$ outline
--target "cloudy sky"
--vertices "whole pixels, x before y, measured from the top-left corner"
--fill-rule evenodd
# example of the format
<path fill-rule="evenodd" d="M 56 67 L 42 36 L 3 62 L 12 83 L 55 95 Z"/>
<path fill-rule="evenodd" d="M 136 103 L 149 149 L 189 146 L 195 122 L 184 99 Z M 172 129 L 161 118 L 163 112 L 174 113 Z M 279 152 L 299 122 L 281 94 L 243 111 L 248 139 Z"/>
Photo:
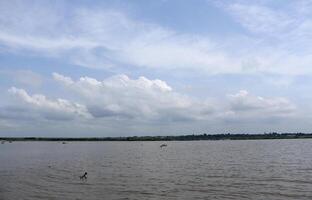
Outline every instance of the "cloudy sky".
<path fill-rule="evenodd" d="M 261 133 L 274 131 L 283 132 L 312 132 L 312 12 L 312 0 L 255 0 L 160 0 L 148 1 L 144 0 L 68 1 L 29 1 L 1 0 L 0 8 L 0 136 L 63 136 L 67 137 L 88 136 L 167 135 L 202 133 Z"/>

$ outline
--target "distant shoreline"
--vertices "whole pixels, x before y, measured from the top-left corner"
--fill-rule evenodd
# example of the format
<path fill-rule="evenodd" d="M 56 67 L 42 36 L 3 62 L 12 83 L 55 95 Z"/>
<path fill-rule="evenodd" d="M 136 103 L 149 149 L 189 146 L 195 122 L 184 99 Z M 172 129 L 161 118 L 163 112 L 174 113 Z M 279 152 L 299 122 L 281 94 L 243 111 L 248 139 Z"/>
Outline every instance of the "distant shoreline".
<path fill-rule="evenodd" d="M 72 137 L 0 137 L 0 141 L 185 141 L 208 140 L 252 140 L 275 139 L 305 139 L 312 138 L 312 133 L 268 133 L 264 134 L 208 134 L 190 135 L 168 136 L 141 136 L 119 137 L 82 137 L 78 138 Z"/>

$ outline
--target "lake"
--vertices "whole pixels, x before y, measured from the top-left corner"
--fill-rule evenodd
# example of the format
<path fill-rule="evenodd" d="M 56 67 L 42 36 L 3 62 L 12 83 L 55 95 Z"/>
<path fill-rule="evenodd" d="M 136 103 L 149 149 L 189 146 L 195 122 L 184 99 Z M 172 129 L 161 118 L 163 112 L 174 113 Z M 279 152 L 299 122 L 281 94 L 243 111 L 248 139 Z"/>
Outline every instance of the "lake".
<path fill-rule="evenodd" d="M 85 200 L 100 199 L 205 199 L 279 199 L 283 200 L 292 199 L 312 199 L 312 139 L 304 140 L 263 140 L 229 141 L 202 141 L 164 142 L 169 146 L 160 148 L 161 142 L 69 142 L 65 144 L 58 142 L 17 142 L 0 144 L 0 200 L 39 199 L 81 199 Z M 86 170 L 88 177 L 85 181 L 79 178 Z"/>

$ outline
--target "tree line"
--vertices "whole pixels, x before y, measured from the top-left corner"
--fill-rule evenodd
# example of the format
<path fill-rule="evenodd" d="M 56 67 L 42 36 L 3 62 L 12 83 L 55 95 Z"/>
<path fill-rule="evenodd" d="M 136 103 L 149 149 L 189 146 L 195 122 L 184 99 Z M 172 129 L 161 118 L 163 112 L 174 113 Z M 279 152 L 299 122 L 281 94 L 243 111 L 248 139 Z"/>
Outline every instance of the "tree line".
<path fill-rule="evenodd" d="M 223 134 L 205 134 L 207 133 L 201 134 L 182 135 L 168 136 L 140 136 L 118 137 L 78 137 L 80 138 L 72 137 L 0 137 L 0 140 L 5 141 L 183 141 L 206 140 L 246 140 L 269 139 L 297 139 L 312 138 L 312 133 L 284 133 L 270 132 L 272 133 L 256 134 L 233 134 L 229 133 Z"/>

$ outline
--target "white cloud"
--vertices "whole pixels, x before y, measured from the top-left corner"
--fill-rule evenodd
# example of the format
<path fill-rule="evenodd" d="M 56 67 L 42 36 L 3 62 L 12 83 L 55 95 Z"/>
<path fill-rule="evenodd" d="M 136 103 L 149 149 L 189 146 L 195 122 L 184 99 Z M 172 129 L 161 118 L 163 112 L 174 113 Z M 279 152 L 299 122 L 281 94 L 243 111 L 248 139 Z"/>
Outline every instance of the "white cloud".
<path fill-rule="evenodd" d="M 265 6 L 251 3 L 249 4 L 235 3 L 233 4 L 228 4 L 227 8 L 237 19 L 241 24 L 249 30 L 255 33 L 264 34 L 271 34 L 275 35 L 277 32 L 281 33 L 288 30 L 294 26 L 295 20 L 286 14 L 278 10 L 273 10 Z"/>
<path fill-rule="evenodd" d="M 91 117 L 87 110 L 85 106 L 77 103 L 73 103 L 69 101 L 64 99 L 60 99 L 52 100 L 48 99 L 43 95 L 39 94 L 29 95 L 25 90 L 16 88 L 12 87 L 7 91 L 11 94 L 18 98 L 24 105 L 26 109 L 30 109 L 30 112 L 40 113 L 44 118 L 48 119 L 59 120 L 68 120 L 73 119 L 76 117 L 90 118 Z"/>
<path fill-rule="evenodd" d="M 231 15 L 235 21 L 239 23 L 246 31 L 248 35 L 245 35 L 250 39 L 248 45 L 238 45 L 243 51 L 239 51 L 239 55 L 243 60 L 247 61 L 247 71 L 258 73 L 267 73 L 291 76 L 312 74 L 311 67 L 312 59 L 311 55 L 312 49 L 308 44 L 312 42 L 310 34 L 312 30 L 312 15 L 307 11 L 311 6 L 311 2 L 306 0 L 298 1 L 289 1 L 284 4 L 268 0 L 260 1 L 247 1 L 236 0 L 232 1 L 223 1 L 223 3 L 218 3 L 219 7 L 223 9 Z"/>
<path fill-rule="evenodd" d="M 268 123 L 274 126 L 276 122 L 284 122 L 298 116 L 296 105 L 285 98 L 279 97 L 262 97 L 253 95 L 243 89 L 235 94 L 231 94 L 223 98 L 209 100 L 197 99 L 177 92 L 165 82 L 157 79 L 153 80 L 143 77 L 132 79 L 125 75 L 111 76 L 101 81 L 90 77 L 82 77 L 77 80 L 54 72 L 52 76 L 72 99 L 79 99 L 79 103 L 59 98 L 55 99 L 48 98 L 41 94 L 28 94 L 25 90 L 12 87 L 8 91 L 18 101 L 13 101 L 7 106 L 0 107 L 0 119 L 8 124 L 19 123 L 19 130 L 26 126 L 28 130 L 37 129 L 40 124 L 50 130 L 82 131 L 91 130 L 100 134 L 102 129 L 110 132 L 104 134 L 119 133 L 124 134 L 129 131 L 133 134 L 149 134 L 161 129 L 171 130 L 176 133 L 187 132 L 197 130 L 224 130 L 230 126 L 237 130 L 243 130 L 239 125 L 251 123 L 259 123 L 258 127 L 270 127 Z M 123 126 L 119 127 L 121 122 Z"/>
<path fill-rule="evenodd" d="M 41 10 L 41 12 L 28 12 L 28 6 L 19 1 L 19 9 L 14 16 L 6 12 L 0 13 L 0 42 L 9 47 L 17 51 L 32 51 L 47 56 L 55 56 L 64 57 L 74 63 L 80 65 L 93 68 L 106 68 L 120 66 L 124 64 L 150 68 L 166 69 L 179 68 L 183 69 L 198 68 L 209 73 L 235 72 L 239 71 L 238 63 L 233 61 L 229 62 L 224 52 L 218 50 L 216 45 L 208 38 L 176 33 L 175 31 L 153 24 L 144 23 L 130 19 L 123 13 L 117 11 L 94 9 L 96 10 L 80 9 L 76 9 L 70 10 L 71 18 L 65 18 L 65 13 L 60 13 L 52 8 L 48 8 L 44 5 L 39 4 L 36 8 Z M 46 9 L 48 14 L 42 20 L 41 15 Z"/>
<path fill-rule="evenodd" d="M 38 55 L 59 57 L 78 65 L 94 68 L 121 68 L 125 65 L 160 70 L 176 69 L 200 71 L 208 74 L 239 73 L 266 73 L 292 75 L 312 73 L 310 66 L 312 62 L 311 53 L 312 49 L 306 44 L 311 42 L 310 33 L 312 29 L 310 17 L 303 11 L 302 6 L 289 6 L 285 9 L 275 10 L 264 4 L 235 2 L 226 4 L 222 8 L 228 12 L 245 28 L 254 35 L 239 33 L 228 39 L 217 40 L 203 35 L 199 36 L 180 32 L 155 24 L 147 23 L 132 19 L 122 12 L 115 10 L 72 7 L 66 11 L 57 6 L 38 2 L 32 8 L 22 0 L 14 4 L 5 1 L 0 4 L 2 11 L 0 17 L 0 43 L 6 46 L 8 50 L 15 51 L 19 53 L 29 51 Z M 14 11 L 14 15 L 10 14 Z"/>
<path fill-rule="evenodd" d="M 199 101 L 173 91 L 173 89 L 165 82 L 158 79 L 150 80 L 143 76 L 136 79 L 130 79 L 128 76 L 124 75 L 113 76 L 101 81 L 88 77 L 82 77 L 78 80 L 74 81 L 69 77 L 54 73 L 53 76 L 55 80 L 63 84 L 67 89 L 72 91 L 81 96 L 85 101 L 89 111 L 93 116 L 98 118 L 109 117 L 135 119 L 141 120 L 172 121 L 203 119 L 212 114 L 214 107 L 211 103 Z"/>
<path fill-rule="evenodd" d="M 72 79 L 70 77 L 66 77 L 60 74 L 53 72 L 55 73 L 52 73 L 53 78 L 56 80 L 61 82 L 66 85 L 70 85 L 74 83 Z"/>
<path fill-rule="evenodd" d="M 164 121 L 195 120 L 204 120 L 208 121 L 223 118 L 235 118 L 243 120 L 249 118 L 254 120 L 268 118 L 282 118 L 294 116 L 296 112 L 296 106 L 285 98 L 279 97 L 263 97 L 251 95 L 246 90 L 241 90 L 236 94 L 228 95 L 226 101 L 222 100 L 206 101 L 193 98 L 176 92 L 166 83 L 160 80 L 150 80 L 144 77 L 136 79 L 131 79 L 125 75 L 113 76 L 101 81 L 88 77 L 82 77 L 78 80 L 74 81 L 69 77 L 54 73 L 54 79 L 63 84 L 64 87 L 83 98 L 90 112 L 93 116 L 98 118 L 105 117 L 117 117 L 129 119 L 135 119 L 151 121 L 156 120 Z"/>
<path fill-rule="evenodd" d="M 277 118 L 294 116 L 296 109 L 295 105 L 285 98 L 279 97 L 270 97 L 266 98 L 264 97 L 251 95 L 248 91 L 242 90 L 235 94 L 228 95 L 229 100 L 230 110 L 227 114 L 232 117 L 238 117 L 258 119 L 269 119 L 273 117 Z"/>

